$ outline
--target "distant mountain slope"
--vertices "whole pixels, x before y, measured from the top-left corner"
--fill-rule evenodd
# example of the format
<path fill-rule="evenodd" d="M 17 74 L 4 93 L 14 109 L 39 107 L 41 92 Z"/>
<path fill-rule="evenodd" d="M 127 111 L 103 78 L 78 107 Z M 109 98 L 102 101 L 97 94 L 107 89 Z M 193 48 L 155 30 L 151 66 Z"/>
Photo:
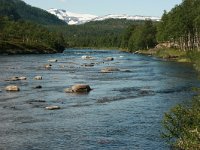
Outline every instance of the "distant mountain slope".
<path fill-rule="evenodd" d="M 56 15 L 59 19 L 63 20 L 70 25 L 84 24 L 85 23 L 92 21 L 100 21 L 108 19 L 119 19 L 136 20 L 146 20 L 159 21 L 160 19 L 159 17 L 143 16 L 131 16 L 124 14 L 126 15 L 115 15 L 111 14 L 103 16 L 98 16 L 87 14 L 82 14 L 74 13 L 64 10 L 60 9 L 56 9 L 52 8 L 53 9 L 46 10 L 52 14 Z"/>
<path fill-rule="evenodd" d="M 31 6 L 27 4 L 21 0 L 0 0 L 0 16 L 8 16 L 8 17 L 13 19 L 16 20 L 20 19 L 30 21 L 41 24 L 46 25 L 62 25 L 66 24 L 65 22 L 59 19 L 54 15 L 51 14 L 44 10 L 34 7 Z"/>
<path fill-rule="evenodd" d="M 56 15 L 59 19 L 63 20 L 70 25 L 78 24 L 82 24 L 92 20 L 96 18 L 97 18 L 97 16 L 88 14 L 81 14 L 69 12 L 65 10 L 59 9 L 52 9 L 54 8 L 47 10 L 49 13 Z"/>

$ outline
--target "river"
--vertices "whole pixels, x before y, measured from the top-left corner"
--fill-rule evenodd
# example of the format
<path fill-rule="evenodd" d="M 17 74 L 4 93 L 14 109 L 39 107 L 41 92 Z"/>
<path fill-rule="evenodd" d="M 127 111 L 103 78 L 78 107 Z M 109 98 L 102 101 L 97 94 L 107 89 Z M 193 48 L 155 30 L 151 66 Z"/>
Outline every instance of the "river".
<path fill-rule="evenodd" d="M 115 150 L 150 149 L 154 150 L 157 149 L 166 150 L 170 148 L 160 136 L 162 130 L 161 121 L 165 112 L 178 103 L 184 103 L 191 100 L 193 95 L 192 88 L 199 85 L 196 72 L 192 69 L 192 65 L 166 61 L 161 60 L 157 58 L 131 54 L 114 50 L 76 50 L 68 49 L 64 53 L 60 54 L 22 55 L 16 55 L 0 56 L 0 149 L 5 150 Z M 93 90 L 88 94 L 75 94 L 65 93 L 63 90 L 77 83 L 85 83 L 90 85 Z M 17 84 L 20 88 L 20 92 L 5 92 L 4 87 L 11 84 Z M 101 69 L 106 67 L 118 67 L 120 71 L 112 73 L 100 73 Z M 4 81 L 14 76 L 26 76 L 28 80 L 20 81 Z M 52 69 L 45 69 L 43 64 L 49 64 L 48 59 L 56 59 L 59 61 L 52 64 Z M 61 110 L 46 110 L 45 107 L 51 105 L 61 106 Z M 87 55 L 91 56 L 96 59 L 88 60 L 84 60 L 80 57 Z M 103 61 L 103 58 L 110 57 L 114 57 L 114 61 Z M 40 75 L 44 78 L 41 80 L 34 80 L 35 75 Z M 38 85 L 42 85 L 42 89 L 34 89 Z M 95 66 L 84 66 L 91 63 Z"/>

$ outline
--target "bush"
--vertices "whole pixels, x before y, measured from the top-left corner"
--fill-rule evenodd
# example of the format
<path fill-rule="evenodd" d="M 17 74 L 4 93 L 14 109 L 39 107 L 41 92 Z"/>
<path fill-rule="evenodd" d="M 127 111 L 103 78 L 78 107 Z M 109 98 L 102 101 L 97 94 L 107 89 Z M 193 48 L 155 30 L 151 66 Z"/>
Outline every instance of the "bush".
<path fill-rule="evenodd" d="M 196 150 L 200 149 L 200 96 L 199 96 L 195 98 L 189 106 L 178 105 L 171 109 L 170 112 L 165 114 L 163 122 L 163 127 L 164 125 L 165 130 L 162 135 L 174 148 L 188 150 Z"/>

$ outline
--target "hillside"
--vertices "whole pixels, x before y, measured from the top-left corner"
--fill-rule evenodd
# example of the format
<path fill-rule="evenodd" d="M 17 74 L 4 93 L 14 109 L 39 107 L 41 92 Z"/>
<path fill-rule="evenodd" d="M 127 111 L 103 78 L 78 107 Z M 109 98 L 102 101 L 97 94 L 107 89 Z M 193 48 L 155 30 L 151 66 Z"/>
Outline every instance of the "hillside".
<path fill-rule="evenodd" d="M 63 26 L 62 28 L 59 26 L 51 26 L 49 27 L 51 30 L 59 32 L 63 34 L 66 42 L 67 42 L 69 47 L 78 47 L 103 48 L 120 48 L 122 37 L 122 35 L 129 26 L 134 25 L 139 25 L 144 24 L 145 21 L 137 21 L 122 19 L 106 19 L 108 20 L 98 21 L 93 21 L 83 24 L 79 25 Z"/>
<path fill-rule="evenodd" d="M 51 14 L 44 10 L 34 7 L 31 6 L 20 0 L 0 0 L 0 16 L 7 16 L 12 19 L 17 20 L 22 20 L 31 21 L 39 24 L 46 25 L 62 25 L 66 24 L 65 22 L 59 19 L 55 16 Z"/>
<path fill-rule="evenodd" d="M 55 15 L 60 19 L 66 22 L 67 24 L 72 25 L 77 25 L 82 24 L 93 21 L 101 21 L 109 19 L 125 19 L 135 21 L 143 20 L 143 21 L 147 20 L 158 21 L 160 20 L 160 17 L 146 16 L 137 15 L 133 15 L 121 14 L 123 15 L 115 14 L 110 14 L 102 16 L 98 16 L 89 14 L 75 13 L 64 10 L 63 9 L 59 9 L 51 8 L 52 9 L 46 10 L 50 13 Z"/>

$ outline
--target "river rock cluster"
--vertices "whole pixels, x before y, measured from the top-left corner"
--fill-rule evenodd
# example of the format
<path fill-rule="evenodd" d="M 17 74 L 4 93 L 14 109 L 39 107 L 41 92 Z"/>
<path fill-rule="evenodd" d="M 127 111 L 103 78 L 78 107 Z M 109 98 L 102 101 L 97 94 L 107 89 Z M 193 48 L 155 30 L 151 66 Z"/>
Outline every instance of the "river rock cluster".
<path fill-rule="evenodd" d="M 84 61 L 88 61 L 87 62 L 88 63 L 83 63 L 83 64 L 79 66 L 86 67 L 92 67 L 96 65 L 99 65 L 105 63 L 105 62 L 114 61 L 114 58 L 112 57 L 107 57 L 102 59 L 102 61 L 97 62 L 90 62 L 98 59 L 92 56 L 85 55 L 80 58 Z M 76 83 L 78 84 L 75 84 L 70 87 L 64 89 L 64 92 L 67 93 L 89 93 L 92 89 L 89 84 L 82 84 Z M 115 67 L 105 67 L 107 68 L 102 68 L 100 71 L 100 73 L 112 73 L 120 71 L 120 69 Z M 17 85 L 13 84 L 5 87 L 5 91 L 12 92 L 18 92 L 20 91 L 20 87 Z M 5 80 L 6 81 L 10 81 L 10 82 L 22 80 L 27 80 L 27 77 L 23 76 L 15 76 Z M 45 107 L 46 110 L 55 110 L 60 109 L 60 106 L 56 106 L 53 105 Z M 43 67 L 43 69 L 52 69 L 52 64 L 44 64 Z M 35 80 L 43 80 L 43 77 L 40 75 L 38 75 L 32 78 Z M 51 63 L 55 63 L 59 61 L 56 59 L 49 59 L 48 62 Z M 40 85 L 35 85 L 37 86 L 33 86 L 33 89 L 39 89 L 44 88 Z M 65 68 L 65 65 L 61 65 L 63 64 L 59 65 L 62 66 L 59 68 Z M 77 63 L 73 62 L 72 65 L 76 64 L 77 66 Z M 89 61 L 90 61 L 89 64 L 88 62 Z M 69 67 L 70 69 L 70 66 Z"/>

